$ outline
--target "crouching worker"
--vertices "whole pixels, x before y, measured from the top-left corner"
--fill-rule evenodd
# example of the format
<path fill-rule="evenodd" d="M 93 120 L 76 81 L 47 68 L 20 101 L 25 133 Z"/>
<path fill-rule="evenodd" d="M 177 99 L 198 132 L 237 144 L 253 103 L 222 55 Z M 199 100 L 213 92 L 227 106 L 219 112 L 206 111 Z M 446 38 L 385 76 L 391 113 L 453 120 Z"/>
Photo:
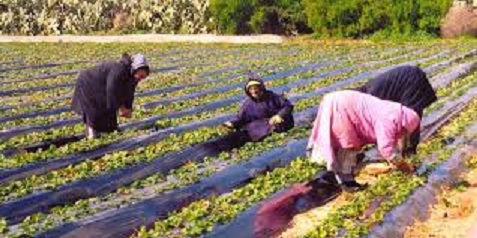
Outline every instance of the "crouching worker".
<path fill-rule="evenodd" d="M 380 75 L 363 86 L 356 90 L 369 94 L 370 94 L 383 100 L 387 100 L 400 103 L 405 106 L 412 109 L 422 118 L 424 109 L 429 106 L 437 100 L 436 94 L 431 85 L 424 71 L 416 66 L 401 66 Z M 415 154 L 420 140 L 420 125 L 411 136 L 410 139 L 410 143 L 406 149 L 406 154 Z"/>
<path fill-rule="evenodd" d="M 275 132 L 281 133 L 289 130 L 294 127 L 293 110 L 293 106 L 288 99 L 273 92 L 266 89 L 264 83 L 257 75 L 249 74 L 249 79 L 245 86 L 245 92 L 248 97 L 241 106 L 241 109 L 235 120 L 224 123 L 225 126 L 232 129 L 245 130 L 251 140 L 255 142 L 263 139 L 272 133 Z"/>
<path fill-rule="evenodd" d="M 321 102 L 319 110 L 307 148 L 308 154 L 314 162 L 325 163 L 330 176 L 336 182 L 340 184 L 343 190 L 351 192 L 360 190 L 365 186 L 356 182 L 354 176 L 354 170 L 357 164 L 357 155 L 366 144 L 376 144 L 380 153 L 393 167 L 406 172 L 413 172 L 413 167 L 405 161 L 403 151 L 406 145 L 408 137 L 418 128 L 420 121 L 418 114 L 413 110 L 398 103 L 382 100 L 373 96 L 354 91 L 341 91 L 326 95 Z"/>
<path fill-rule="evenodd" d="M 72 102 L 72 108 L 77 114 L 82 115 L 86 130 L 86 137 L 90 139 L 96 137 L 102 133 L 109 133 L 118 130 L 117 113 L 122 117 L 130 118 L 132 115 L 132 109 L 135 90 L 138 83 L 148 77 L 150 69 L 144 55 L 138 55 L 130 56 L 124 53 L 119 62 L 112 61 L 103 63 L 92 68 L 80 72 L 77 81 Z"/>

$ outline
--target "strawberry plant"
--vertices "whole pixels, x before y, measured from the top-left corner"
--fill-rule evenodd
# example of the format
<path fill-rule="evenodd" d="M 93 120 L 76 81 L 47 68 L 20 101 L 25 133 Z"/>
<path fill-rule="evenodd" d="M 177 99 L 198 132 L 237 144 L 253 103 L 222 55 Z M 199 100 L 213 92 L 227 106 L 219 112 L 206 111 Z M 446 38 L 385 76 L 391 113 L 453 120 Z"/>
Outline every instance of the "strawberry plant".
<path fill-rule="evenodd" d="M 185 126 L 179 135 L 164 131 L 166 138 L 135 146 L 123 151 L 109 148 L 96 158 L 92 158 L 2 184 L 0 199 L 2 203 L 12 202 L 43 191 L 51 190 L 85 179 L 96 179 L 116 171 L 138 165 L 203 142 L 223 136 L 227 131 L 213 126 L 234 115 L 239 109 L 243 91 L 244 71 L 254 70 L 267 80 L 267 87 L 281 89 L 294 102 L 296 114 L 318 106 L 324 91 L 352 88 L 361 85 L 370 77 L 369 72 L 402 63 L 412 61 L 427 69 L 429 78 L 454 68 L 458 64 L 475 62 L 475 54 L 467 54 L 475 47 L 473 41 L 442 42 L 335 44 L 324 42 L 319 44 L 293 43 L 278 45 L 259 45 L 131 44 L 60 44 L 0 44 L 0 92 L 2 96 L 0 108 L 1 133 L 38 125 L 38 130 L 29 130 L 4 137 L 0 143 L 0 151 L 7 153 L 0 156 L 0 169 L 14 169 L 40 162 L 67 158 L 84 153 L 95 152 L 102 147 L 156 135 L 150 129 L 162 130 Z M 153 174 L 128 184 L 119 185 L 116 191 L 50 208 L 46 213 L 32 214 L 18 224 L 8 224 L 7 220 L 0 218 L 0 233 L 7 237 L 34 236 L 70 222 L 85 222 L 100 213 L 112 211 L 180 190 L 224 171 L 231 166 L 247 162 L 273 149 L 282 148 L 292 139 L 306 140 L 310 128 L 305 124 L 283 134 L 274 134 L 261 142 L 248 143 L 241 147 L 198 162 L 189 162 L 169 172 Z M 73 72 L 92 65 L 101 60 L 117 58 L 122 52 L 144 52 L 155 69 L 161 69 L 138 87 L 133 118 L 120 120 L 127 129 L 120 132 L 109 134 L 93 140 L 79 140 L 56 145 L 56 140 L 82 134 L 85 130 L 77 116 L 68 110 L 76 76 Z M 312 165 L 305 158 L 296 158 L 288 166 L 261 173 L 247 184 L 234 187 L 232 191 L 194 201 L 189 205 L 176 210 L 149 229 L 139 229 L 135 237 L 193 237 L 203 235 L 221 224 L 226 224 L 257 203 L 267 199 L 278 191 L 294 183 L 308 180 L 324 168 Z M 396 172 L 378 178 L 378 182 L 367 190 L 357 194 L 352 200 L 332 211 L 310 236 L 315 237 L 341 235 L 351 237 L 366 235 L 371 227 L 380 222 L 390 209 L 403 202 L 414 189 L 426 182 L 426 176 L 407 178 L 402 174 Z M 461 135 L 475 120 L 475 100 L 468 107 L 443 127 L 428 141 L 421 144 L 419 155 L 411 158 L 417 165 L 430 155 L 436 155 L 436 159 L 429 169 L 438 166 L 459 146 L 449 147 L 442 142 Z M 437 89 L 439 101 L 427 109 L 426 113 L 441 110 L 446 103 L 456 99 L 476 87 L 475 72 L 467 76 L 452 80 L 446 87 Z M 322 67 L 308 67 L 318 62 L 331 63 Z M 364 211 L 378 202 L 379 206 L 370 213 Z M 69 125 L 48 127 L 53 124 L 66 121 Z M 35 149 L 38 143 L 51 146 Z"/>
<path fill-rule="evenodd" d="M 179 105 L 179 109 L 189 107 L 192 105 L 188 105 L 187 102 L 179 102 L 175 104 L 168 107 L 160 108 L 154 110 L 156 111 L 141 112 L 137 113 L 139 114 L 138 117 L 140 118 L 147 117 L 148 115 L 160 113 L 164 111 L 169 112 L 171 107 L 175 107 L 175 105 Z M 50 119 L 37 118 L 33 120 L 45 121 L 43 122 L 47 124 L 48 124 L 50 120 L 55 120 L 58 118 L 55 116 L 51 116 Z M 188 100 L 191 102 L 200 104 L 200 102 L 195 102 L 195 100 Z M 145 113 L 145 115 L 141 116 L 142 113 Z M 25 120 L 29 120 L 31 119 L 27 119 Z M 209 96 L 212 97 L 214 96 Z"/>
<path fill-rule="evenodd" d="M 38 223 L 32 221 L 38 219 L 25 219 L 20 225 L 25 235 L 35 235 L 26 231 L 33 230 L 37 232 L 51 228 L 65 222 L 71 222 L 109 209 L 113 209 L 119 206 L 123 207 L 141 200 L 192 184 L 198 181 L 222 170 L 226 167 L 248 160 L 256 156 L 261 154 L 265 151 L 279 146 L 283 146 L 288 140 L 297 139 L 305 139 L 308 135 L 309 127 L 300 127 L 283 134 L 274 134 L 262 142 L 256 143 L 247 143 L 242 147 L 229 152 L 224 152 L 216 157 L 210 158 L 206 158 L 204 162 L 200 163 L 189 163 L 177 169 L 172 171 L 166 176 L 159 174 L 152 175 L 145 179 L 136 181 L 129 186 L 121 188 L 116 192 L 100 198 L 97 197 L 78 201 L 70 205 L 52 208 L 50 214 L 36 214 L 31 216 L 42 217 L 37 220 L 50 221 Z M 32 230 L 30 227 L 36 227 Z"/>
<path fill-rule="evenodd" d="M 349 231 L 349 236 L 358 236 L 365 235 L 373 225 L 382 220 L 387 211 L 403 202 L 413 190 L 424 183 L 426 178 L 427 174 L 420 176 L 415 175 L 411 177 L 402 173 L 396 172 L 391 175 L 381 176 L 377 182 L 368 189 L 355 195 L 351 201 L 334 210 L 317 226 L 317 230 L 309 234 L 308 237 L 327 237 L 336 235 L 342 227 Z M 465 132 L 465 129 L 477 121 L 477 117 L 475 112 L 477 108 L 477 102 L 475 99 L 468 107 L 455 118 L 450 121 L 447 125 L 440 129 L 438 133 L 429 140 L 421 144 L 417 155 L 410 159 L 417 163 L 433 154 L 439 155 L 436 163 L 440 163 L 451 155 L 455 148 L 445 146 L 444 141 L 445 138 L 453 138 Z M 358 224 L 354 222 L 370 205 L 376 199 L 383 196 L 388 196 L 387 202 L 381 206 L 368 218 Z"/>
<path fill-rule="evenodd" d="M 72 165 L 64 169 L 53 171 L 44 175 L 38 176 L 34 175 L 25 179 L 6 184 L 0 193 L 0 200 L 4 202 L 29 194 L 35 191 L 51 189 L 70 182 L 89 177 L 105 173 L 112 170 L 121 168 L 141 162 L 147 162 L 164 154 L 183 149 L 189 146 L 215 138 L 225 134 L 227 130 L 219 128 L 209 128 L 205 127 L 196 131 L 188 132 L 179 135 L 171 134 L 168 139 L 163 140 L 158 143 L 143 147 L 130 151 L 122 151 L 106 155 L 100 159 L 96 160 L 90 160 L 76 165 Z"/>

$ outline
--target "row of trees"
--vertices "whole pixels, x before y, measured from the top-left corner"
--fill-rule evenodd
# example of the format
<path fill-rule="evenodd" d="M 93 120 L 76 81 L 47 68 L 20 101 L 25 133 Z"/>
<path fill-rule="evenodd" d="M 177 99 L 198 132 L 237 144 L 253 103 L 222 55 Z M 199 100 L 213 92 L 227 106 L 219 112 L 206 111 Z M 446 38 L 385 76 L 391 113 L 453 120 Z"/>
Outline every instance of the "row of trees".
<path fill-rule="evenodd" d="M 328 37 L 360 37 L 382 31 L 393 33 L 406 34 L 418 32 L 424 32 L 430 34 L 439 34 L 441 20 L 445 15 L 452 4 L 452 0 L 301 0 L 211 0 L 211 7 L 213 16 L 216 20 L 217 28 L 220 32 L 234 34 L 239 33 L 270 33 L 287 34 L 307 32 L 312 31 L 321 36 Z"/>
<path fill-rule="evenodd" d="M 313 32 L 322 37 L 359 37 L 384 32 L 405 34 L 419 32 L 430 34 L 438 34 L 441 20 L 452 4 L 452 0 L 128 0 L 3 0 L 0 4 L 0 34 L 44 35 L 57 34 L 82 34 L 94 32 L 115 30 L 125 32 L 178 33 L 194 34 L 202 33 L 241 34 L 267 33 L 289 35 Z"/>

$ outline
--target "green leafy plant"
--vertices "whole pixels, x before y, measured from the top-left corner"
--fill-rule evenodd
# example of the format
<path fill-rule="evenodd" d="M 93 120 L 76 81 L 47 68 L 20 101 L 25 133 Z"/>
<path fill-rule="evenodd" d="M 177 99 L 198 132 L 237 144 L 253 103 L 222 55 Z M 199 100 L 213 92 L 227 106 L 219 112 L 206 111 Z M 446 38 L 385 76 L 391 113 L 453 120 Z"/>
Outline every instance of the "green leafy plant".
<path fill-rule="evenodd" d="M 408 0 L 401 1 L 393 0 L 383 0 L 385 1 L 373 0 L 303 0 L 304 7 L 308 20 L 309 25 L 313 28 L 314 32 L 321 37 L 344 37 L 359 38 L 376 33 L 380 34 L 391 35 L 395 33 L 409 35 L 419 32 L 435 35 L 439 33 L 441 20 L 445 15 L 452 4 L 452 0 L 418 0 L 420 1 Z"/>

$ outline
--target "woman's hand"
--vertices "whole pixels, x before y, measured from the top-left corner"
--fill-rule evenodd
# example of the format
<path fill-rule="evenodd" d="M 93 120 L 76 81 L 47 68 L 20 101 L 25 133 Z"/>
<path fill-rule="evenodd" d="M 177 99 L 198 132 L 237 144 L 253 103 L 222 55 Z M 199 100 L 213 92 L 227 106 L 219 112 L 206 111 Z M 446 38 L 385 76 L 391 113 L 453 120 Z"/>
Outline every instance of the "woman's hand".
<path fill-rule="evenodd" d="M 392 161 L 392 165 L 397 169 L 405 173 L 410 174 L 414 172 L 415 171 L 415 167 L 411 164 L 407 162 L 403 159 L 397 159 Z"/>
<path fill-rule="evenodd" d="M 227 127 L 225 128 L 233 129 L 234 127 L 233 123 L 230 121 L 226 121 L 228 122 L 223 123 L 223 126 Z"/>
<path fill-rule="evenodd" d="M 120 107 L 119 112 L 120 112 L 120 116 L 126 118 L 131 118 L 132 116 L 132 109 L 128 109 L 124 107 Z"/>
<path fill-rule="evenodd" d="M 282 123 L 285 121 L 280 117 L 282 116 L 277 115 L 273 116 L 271 119 L 270 117 L 269 124 L 272 125 L 277 125 Z"/>

